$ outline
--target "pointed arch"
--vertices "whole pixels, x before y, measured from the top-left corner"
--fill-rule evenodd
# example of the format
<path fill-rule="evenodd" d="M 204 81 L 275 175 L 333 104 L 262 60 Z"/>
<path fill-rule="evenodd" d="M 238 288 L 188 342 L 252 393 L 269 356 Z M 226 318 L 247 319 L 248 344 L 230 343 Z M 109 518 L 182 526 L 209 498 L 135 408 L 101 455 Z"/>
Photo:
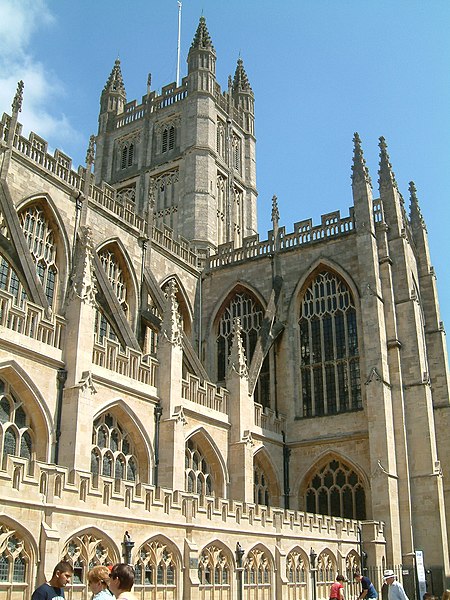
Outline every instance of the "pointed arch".
<path fill-rule="evenodd" d="M 318 597 L 326 597 L 330 587 L 335 580 L 337 569 L 337 562 L 335 554 L 328 548 L 324 548 L 318 555 L 316 564 L 317 568 L 317 579 L 316 583 L 318 592 Z"/>
<path fill-rule="evenodd" d="M 297 545 L 296 545 L 287 552 L 286 557 L 286 579 L 289 592 L 289 598 L 292 598 L 296 600 L 306 600 L 309 583 L 310 563 L 309 558 L 305 551 Z"/>
<path fill-rule="evenodd" d="M 251 282 L 243 279 L 239 279 L 222 291 L 222 292 L 218 298 L 214 309 L 210 317 L 208 329 L 213 331 L 216 324 L 226 306 L 235 294 L 244 291 L 251 295 L 262 307 L 264 311 L 267 306 L 267 302 L 263 295 L 259 291 Z"/>
<path fill-rule="evenodd" d="M 280 506 L 281 495 L 279 478 L 276 469 L 266 448 L 263 445 L 254 452 L 253 459 L 254 483 L 254 502 L 258 504 L 264 504 L 268 506 Z M 266 478 L 263 481 L 262 476 Z"/>
<path fill-rule="evenodd" d="M 36 565 L 40 561 L 38 544 L 29 530 L 20 523 L 3 513 L 0 517 L 0 557 L 2 561 L 2 590 L 9 597 L 16 597 L 28 596 L 32 585 L 35 580 L 35 573 Z"/>
<path fill-rule="evenodd" d="M 154 463 L 154 456 L 152 443 L 148 432 L 136 414 L 127 404 L 123 399 L 115 399 L 100 407 L 93 417 L 93 428 L 97 421 L 109 413 L 115 417 L 124 431 L 124 439 L 130 435 L 138 465 L 139 481 L 146 483 L 150 482 L 151 467 Z M 120 457 L 122 451 L 118 449 L 115 453 Z M 95 447 L 92 452 L 95 452 Z"/>
<path fill-rule="evenodd" d="M 253 597 L 266 597 L 270 589 L 274 582 L 274 569 L 275 563 L 273 555 L 265 545 L 258 543 L 251 547 L 243 557 L 243 575 L 244 598 L 248 600 Z"/>
<path fill-rule="evenodd" d="M 318 514 L 326 514 L 333 516 L 362 520 L 366 519 L 370 504 L 370 486 L 369 481 L 363 470 L 350 459 L 337 452 L 325 451 L 306 472 L 302 478 L 299 488 L 299 505 L 301 510 Z"/>
<path fill-rule="evenodd" d="M 34 450 L 34 455 L 36 459 L 44 462 L 50 462 L 51 456 L 51 447 L 54 442 L 53 433 L 55 430 L 52 415 L 46 402 L 36 385 L 27 372 L 14 360 L 9 360 L 0 363 L 0 378 L 7 382 L 17 396 L 20 402 L 24 404 L 27 414 L 31 421 L 32 438 Z"/>
<path fill-rule="evenodd" d="M 231 599 L 233 590 L 233 573 L 235 569 L 235 564 L 234 553 L 223 543 L 216 539 L 205 544 L 199 553 L 199 566 L 198 573 L 201 593 L 207 593 L 211 597 L 219 597 L 224 600 Z"/>
<path fill-rule="evenodd" d="M 135 575 L 135 590 L 147 590 L 151 589 L 160 591 L 164 590 L 166 594 L 165 597 L 174 598 L 178 596 L 177 592 L 180 588 L 182 584 L 182 558 L 181 553 L 176 544 L 164 535 L 155 535 L 145 541 L 137 548 L 134 561 Z"/>
<path fill-rule="evenodd" d="M 211 474 L 213 477 L 213 494 L 218 497 L 227 498 L 226 492 L 229 481 L 229 475 L 227 467 L 223 457 L 211 434 L 202 426 L 201 426 L 190 432 L 186 439 L 186 448 L 188 448 L 189 441 L 194 442 L 199 447 L 205 458 L 211 470 Z"/>
<path fill-rule="evenodd" d="M 55 259 L 58 278 L 56 289 L 55 301 L 52 308 L 55 312 L 62 308 L 66 294 L 67 288 L 68 277 L 71 267 L 71 253 L 69 237 L 64 220 L 60 214 L 58 208 L 50 195 L 46 193 L 42 193 L 29 196 L 20 201 L 16 207 L 17 212 L 20 222 L 21 216 L 29 207 L 36 205 L 41 207 L 51 227 L 55 240 L 57 249 Z"/>

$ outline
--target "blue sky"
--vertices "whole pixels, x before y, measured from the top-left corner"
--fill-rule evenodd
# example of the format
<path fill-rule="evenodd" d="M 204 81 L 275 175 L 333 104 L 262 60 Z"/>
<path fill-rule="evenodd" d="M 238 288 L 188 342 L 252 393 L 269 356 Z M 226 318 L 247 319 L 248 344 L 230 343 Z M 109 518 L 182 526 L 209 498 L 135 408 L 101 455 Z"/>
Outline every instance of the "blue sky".
<path fill-rule="evenodd" d="M 217 52 L 217 79 L 224 89 L 240 54 L 255 93 L 260 237 L 265 240 L 270 224 L 271 195 L 278 195 L 281 223 L 290 233 L 294 222 L 310 217 L 319 224 L 321 214 L 337 209 L 346 217 L 352 202 L 350 182 L 353 133 L 358 130 L 377 197 L 378 137 L 384 135 L 400 190 L 407 201 L 409 181 L 414 180 L 429 233 L 432 263 L 437 273 L 442 317 L 450 332 L 450 193 L 448 182 L 450 155 L 450 4 L 447 0 L 277 0 L 184 0 L 182 16 L 181 73 L 185 76 L 187 53 L 202 11 Z M 156 90 L 176 79 L 177 0 L 137 0 L 127 3 L 110 0 L 0 0 L 0 111 L 9 111 L 18 78 L 25 81 L 24 105 L 20 118 L 26 132 L 33 130 L 72 157 L 76 166 L 84 161 L 89 134 L 96 133 L 100 94 L 116 57 L 120 56 L 128 100 L 143 96 L 149 71 Z"/>

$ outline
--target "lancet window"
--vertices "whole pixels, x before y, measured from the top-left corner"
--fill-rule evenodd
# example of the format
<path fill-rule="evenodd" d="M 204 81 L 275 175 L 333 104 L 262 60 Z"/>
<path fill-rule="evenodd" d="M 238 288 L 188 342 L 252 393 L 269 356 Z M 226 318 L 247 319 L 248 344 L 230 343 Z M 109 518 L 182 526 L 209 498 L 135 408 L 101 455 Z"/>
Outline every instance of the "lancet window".
<path fill-rule="evenodd" d="M 201 449 L 194 440 L 190 439 L 186 442 L 185 455 L 185 487 L 186 491 L 209 496 L 213 495 L 214 491 L 213 477 L 211 471 L 210 466 Z"/>
<path fill-rule="evenodd" d="M 249 600 L 252 598 L 258 598 L 258 600 L 269 600 L 272 596 L 271 590 L 272 576 L 271 565 L 265 553 L 259 549 L 252 549 L 249 553 L 243 567 L 244 577 L 244 598 Z"/>
<path fill-rule="evenodd" d="M 160 226 L 164 224 L 175 230 L 178 222 L 178 206 L 179 184 L 179 173 L 178 168 L 160 175 L 152 181 L 152 188 L 155 204 L 154 211 L 156 223 Z"/>
<path fill-rule="evenodd" d="M 293 550 L 288 555 L 286 559 L 286 573 L 287 585 L 289 590 L 288 597 L 291 600 L 306 600 L 307 596 L 307 585 L 309 569 L 305 563 L 305 558 L 300 552 Z"/>
<path fill-rule="evenodd" d="M 36 204 L 32 204 L 19 213 L 19 218 L 27 243 L 36 266 L 36 271 L 44 289 L 45 294 L 50 307 L 54 306 L 58 272 L 56 264 L 57 252 L 57 246 L 54 231 L 46 217 L 44 211 Z"/>
<path fill-rule="evenodd" d="M 146 590 L 153 591 L 159 599 L 159 597 L 169 600 L 177 598 L 177 566 L 173 554 L 168 546 L 160 541 L 155 540 L 143 545 L 137 554 L 138 558 L 134 566 L 135 570 L 135 587 L 137 591 L 142 587 Z"/>
<path fill-rule="evenodd" d="M 361 520 L 366 519 L 366 505 L 365 492 L 362 480 L 355 471 L 341 460 L 333 459 L 317 470 L 308 481 L 305 493 L 305 506 L 307 512 Z"/>
<path fill-rule="evenodd" d="M 109 413 L 107 413 L 95 420 L 93 427 L 91 457 L 91 472 L 95 475 L 100 475 L 113 478 L 119 480 L 137 481 L 138 475 L 138 464 L 133 443 L 130 436 L 119 423 L 116 417 Z"/>
<path fill-rule="evenodd" d="M 161 152 L 164 153 L 171 150 L 175 148 L 175 129 L 174 125 L 169 125 L 164 127 L 162 131 L 161 138 Z"/>
<path fill-rule="evenodd" d="M 14 305 L 22 308 L 27 299 L 27 295 L 21 283 L 17 274 L 6 259 L 0 255 L 0 289 L 5 291 L 12 295 Z"/>
<path fill-rule="evenodd" d="M 224 122 L 218 119 L 217 124 L 217 138 L 216 149 L 218 154 L 222 159 L 226 159 L 226 126 Z"/>
<path fill-rule="evenodd" d="M 233 166 L 236 171 L 241 172 L 241 163 L 242 143 L 241 138 L 233 134 L 232 139 L 232 156 Z"/>
<path fill-rule="evenodd" d="M 63 553 L 64 559 L 73 566 L 73 572 L 72 583 L 78 586 L 82 584 L 86 584 L 88 571 L 94 567 L 100 565 L 106 565 L 115 563 L 117 558 L 104 540 L 98 538 L 93 534 L 86 533 L 79 536 L 75 536 L 69 540 L 64 549 Z"/>
<path fill-rule="evenodd" d="M 362 408 L 356 311 L 354 300 L 350 290 L 343 280 L 332 272 L 323 271 L 314 278 L 305 291 L 301 305 L 299 324 L 300 352 L 301 414 L 305 417 L 328 415 Z"/>
<path fill-rule="evenodd" d="M 0 580 L 1 588 L 7 597 L 14 597 L 14 591 L 22 597 L 22 594 L 26 595 L 24 587 L 24 584 L 28 584 L 30 565 L 30 554 L 24 539 L 15 530 L 11 529 L 5 525 L 0 525 Z"/>
<path fill-rule="evenodd" d="M 262 306 L 253 296 L 243 291 L 235 294 L 223 311 L 219 320 L 216 340 L 217 346 L 217 381 L 224 383 L 228 366 L 228 359 L 232 343 L 232 331 L 234 319 L 239 316 L 242 328 L 241 335 L 248 365 L 250 365 L 256 346 L 257 338 L 263 321 L 264 313 Z M 254 395 L 255 401 L 266 407 L 270 407 L 270 367 L 269 356 L 266 356 L 263 362 Z"/>
<path fill-rule="evenodd" d="M 133 165 L 135 154 L 135 146 L 134 142 L 130 142 L 123 145 L 121 152 L 121 169 L 123 170 Z"/>
<path fill-rule="evenodd" d="M 243 239 L 243 191 L 239 188 L 235 186 L 233 194 L 233 201 L 234 231 L 234 239 L 235 247 L 241 247 Z"/>
<path fill-rule="evenodd" d="M 0 446 L 3 465 L 5 463 L 7 455 L 18 456 L 31 460 L 33 453 L 33 432 L 31 426 L 31 422 L 22 402 L 19 400 L 9 384 L 0 379 Z"/>
<path fill-rule="evenodd" d="M 228 600 L 231 596 L 231 579 L 232 567 L 228 555 L 220 548 L 214 545 L 210 545 L 202 551 L 199 561 L 198 575 L 200 583 L 200 596 L 202 599 L 213 598 L 219 598 L 222 600 Z"/>
<path fill-rule="evenodd" d="M 259 462 L 255 461 L 254 470 L 254 500 L 255 504 L 257 504 L 269 506 L 270 504 L 269 486 L 269 482 L 267 476 Z"/>

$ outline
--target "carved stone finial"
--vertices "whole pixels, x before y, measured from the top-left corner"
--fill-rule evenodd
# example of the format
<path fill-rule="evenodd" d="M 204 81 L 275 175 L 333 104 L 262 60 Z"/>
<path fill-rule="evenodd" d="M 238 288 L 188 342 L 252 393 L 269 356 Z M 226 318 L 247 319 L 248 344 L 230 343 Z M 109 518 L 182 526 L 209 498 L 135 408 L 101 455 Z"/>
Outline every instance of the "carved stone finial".
<path fill-rule="evenodd" d="M 96 306 L 96 295 L 97 291 L 93 263 L 93 257 L 94 245 L 92 239 L 92 230 L 87 226 L 80 226 L 78 233 L 78 237 L 75 249 L 73 270 L 72 271 L 71 284 L 69 294 L 69 299 L 77 297 L 84 303 Z"/>
<path fill-rule="evenodd" d="M 149 71 L 147 79 L 147 93 L 149 93 L 151 89 L 152 77 L 152 75 Z"/>
<path fill-rule="evenodd" d="M 378 181 L 380 188 L 384 186 L 395 187 L 398 192 L 398 187 L 389 157 L 387 150 L 387 145 L 384 137 L 382 135 L 379 139 L 380 156 L 379 171 L 379 177 Z"/>
<path fill-rule="evenodd" d="M 214 47 L 206 25 L 206 20 L 203 15 L 200 18 L 198 27 L 195 34 L 193 41 L 191 45 L 191 49 L 207 49 L 214 50 Z"/>
<path fill-rule="evenodd" d="M 233 338 L 229 359 L 229 363 L 228 370 L 229 374 L 233 371 L 238 374 L 242 378 L 248 378 L 248 370 L 244 347 L 243 346 L 241 334 L 242 329 L 240 320 L 237 316 L 234 320 L 232 332 Z"/>
<path fill-rule="evenodd" d="M 272 201 L 272 210 L 271 219 L 274 226 L 278 224 L 280 216 L 278 206 L 277 200 L 277 196 L 273 194 Z"/>
<path fill-rule="evenodd" d="M 356 182 L 363 181 L 372 188 L 372 183 L 363 153 L 361 145 L 361 140 L 359 135 L 356 131 L 353 138 L 354 146 L 354 150 L 352 170 L 352 174 L 351 178 L 353 183 L 358 183 Z"/>
<path fill-rule="evenodd" d="M 17 85 L 17 89 L 12 104 L 12 111 L 15 115 L 16 114 L 22 110 L 23 95 L 24 83 L 21 79 Z"/>
<path fill-rule="evenodd" d="M 247 74 L 243 65 L 243 60 L 239 57 L 237 64 L 233 81 L 233 92 L 240 92 L 244 91 L 249 92 L 253 92 L 249 82 Z"/>
<path fill-rule="evenodd" d="M 86 157 L 86 165 L 91 165 L 94 163 L 95 155 L 95 136 L 91 135 L 89 139 L 89 142 Z"/>
<path fill-rule="evenodd" d="M 165 292 L 167 301 L 161 328 L 163 336 L 174 346 L 182 346 L 182 328 L 181 317 L 178 310 L 178 304 L 176 296 L 178 290 L 176 286 L 175 282 L 172 278 L 165 288 Z"/>

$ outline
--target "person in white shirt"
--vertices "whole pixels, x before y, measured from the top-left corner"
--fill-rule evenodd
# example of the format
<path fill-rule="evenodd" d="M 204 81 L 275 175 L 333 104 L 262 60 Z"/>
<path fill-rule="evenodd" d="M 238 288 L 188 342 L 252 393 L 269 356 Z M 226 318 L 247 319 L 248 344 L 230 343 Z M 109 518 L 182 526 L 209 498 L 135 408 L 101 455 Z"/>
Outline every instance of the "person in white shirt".
<path fill-rule="evenodd" d="M 388 586 L 388 596 L 389 600 L 409 600 L 404 590 L 402 585 L 397 581 L 397 578 L 393 570 L 385 570 L 383 576 L 383 580 Z"/>

